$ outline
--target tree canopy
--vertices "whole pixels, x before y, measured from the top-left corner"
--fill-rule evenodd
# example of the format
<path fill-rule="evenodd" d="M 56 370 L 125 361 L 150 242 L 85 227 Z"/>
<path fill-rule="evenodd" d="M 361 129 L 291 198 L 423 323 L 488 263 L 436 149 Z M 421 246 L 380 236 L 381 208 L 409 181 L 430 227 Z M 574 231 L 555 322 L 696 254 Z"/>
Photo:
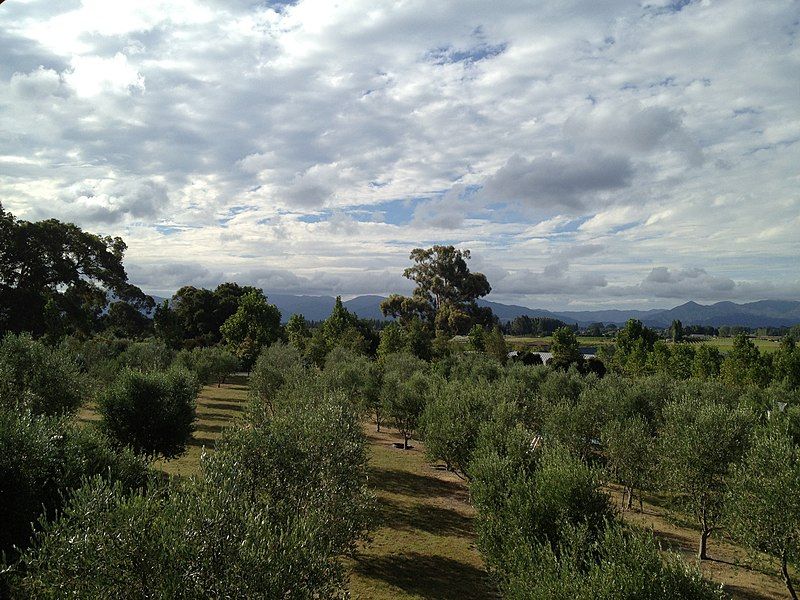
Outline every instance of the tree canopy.
<path fill-rule="evenodd" d="M 88 334 L 94 329 L 109 301 L 109 293 L 139 309 L 151 309 L 154 301 L 137 287 L 129 284 L 122 260 L 127 246 L 120 237 L 101 236 L 86 232 L 76 225 L 52 219 L 32 222 L 17 219 L 0 205 L 0 331 L 29 332 L 39 336 L 46 333 L 59 334 L 73 332 Z"/>
<path fill-rule="evenodd" d="M 470 258 L 470 251 L 457 249 L 453 246 L 442 246 L 436 245 L 428 249 L 416 248 L 409 254 L 414 266 L 405 269 L 403 275 L 417 284 L 410 298 L 394 294 L 380 304 L 383 315 L 397 318 L 404 324 L 410 323 L 417 316 L 437 330 L 449 333 L 466 333 L 473 324 L 492 324 L 494 320 L 491 309 L 478 306 L 475 300 L 491 292 L 491 287 L 484 273 L 471 273 L 466 263 Z"/>

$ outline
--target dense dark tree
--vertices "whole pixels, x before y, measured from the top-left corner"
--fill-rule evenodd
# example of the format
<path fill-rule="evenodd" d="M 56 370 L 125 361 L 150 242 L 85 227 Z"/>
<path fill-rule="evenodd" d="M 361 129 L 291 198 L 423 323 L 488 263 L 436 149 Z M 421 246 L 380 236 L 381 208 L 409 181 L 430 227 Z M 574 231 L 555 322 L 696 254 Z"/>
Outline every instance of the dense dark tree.
<path fill-rule="evenodd" d="M 556 330 L 553 334 L 550 350 L 552 354 L 552 363 L 554 367 L 567 369 L 572 364 L 582 364 L 583 358 L 578 341 L 573 330 L 568 327 L 563 327 Z"/>
<path fill-rule="evenodd" d="M 483 341 L 484 347 L 484 351 L 489 355 L 498 360 L 501 364 L 505 364 L 508 358 L 508 346 L 504 336 L 499 326 L 496 326 L 489 331 L 485 333 Z"/>
<path fill-rule="evenodd" d="M 154 308 L 153 322 L 154 334 L 171 348 L 178 348 L 183 344 L 184 338 L 184 331 L 182 321 L 180 317 L 176 311 L 172 309 L 168 300 L 165 300 Z"/>
<path fill-rule="evenodd" d="M 683 341 L 684 337 L 684 328 L 682 322 L 679 320 L 673 320 L 671 325 L 669 329 L 669 335 L 673 342 L 677 343 Z"/>
<path fill-rule="evenodd" d="M 37 336 L 47 333 L 75 332 L 86 335 L 95 329 L 111 294 L 139 309 L 151 309 L 154 300 L 129 283 L 122 261 L 127 246 L 120 237 L 103 237 L 86 232 L 76 225 L 52 219 L 35 222 L 17 220 L 0 206 L 0 309 L 0 332 L 30 332 Z"/>
<path fill-rule="evenodd" d="M 217 305 L 216 298 L 211 290 L 189 286 L 183 286 L 172 296 L 171 308 L 179 320 L 183 336 L 187 346 L 192 347 L 202 345 L 213 345 L 221 340 L 219 328 L 221 324 L 216 322 Z"/>
<path fill-rule="evenodd" d="M 382 314 L 398 318 L 402 324 L 409 322 L 415 317 L 421 318 L 437 330 L 465 334 L 474 323 L 488 325 L 493 323 L 493 316 L 490 309 L 478 306 L 475 300 L 486 295 L 492 290 L 484 274 L 470 272 L 466 262 L 470 257 L 470 250 L 461 250 L 451 246 L 434 246 L 428 249 L 417 248 L 411 252 L 410 259 L 416 264 L 404 270 L 404 276 L 417 284 L 411 298 L 393 294 L 381 304 Z"/>
<path fill-rule="evenodd" d="M 105 320 L 106 329 L 111 331 L 115 335 L 120 337 L 137 338 L 147 335 L 152 332 L 152 320 L 145 315 L 136 306 L 124 301 L 117 301 L 110 304 Z"/>
<path fill-rule="evenodd" d="M 100 402 L 99 409 L 102 416 L 102 427 L 109 435 L 123 446 L 129 446 L 139 453 L 173 459 L 184 452 L 194 430 L 195 412 L 195 399 L 199 391 L 197 379 L 187 371 L 180 371 L 144 373 L 135 371 L 125 371 L 114 384 L 107 389 Z"/>
<path fill-rule="evenodd" d="M 280 321 L 281 313 L 274 305 L 270 304 L 261 291 L 255 290 L 244 295 L 240 300 L 236 312 L 224 322 L 219 331 L 228 347 L 237 357 L 245 370 L 249 371 L 262 349 L 281 339 L 283 333 Z"/>
<path fill-rule="evenodd" d="M 485 341 L 486 333 L 482 325 L 476 323 L 470 330 L 468 334 L 469 346 L 471 350 L 482 352 L 485 348 Z"/>
<path fill-rule="evenodd" d="M 287 341 L 296 348 L 302 354 L 306 353 L 309 341 L 311 337 L 311 331 L 308 322 L 302 314 L 292 314 L 285 326 Z"/>

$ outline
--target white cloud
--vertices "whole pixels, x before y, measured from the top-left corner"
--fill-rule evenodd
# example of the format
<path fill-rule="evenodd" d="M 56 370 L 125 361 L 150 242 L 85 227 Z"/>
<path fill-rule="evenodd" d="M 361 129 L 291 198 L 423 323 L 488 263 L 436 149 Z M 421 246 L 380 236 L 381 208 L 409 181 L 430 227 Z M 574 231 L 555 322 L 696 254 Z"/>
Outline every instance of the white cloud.
<path fill-rule="evenodd" d="M 121 53 L 116 53 L 113 57 L 109 58 L 94 56 L 75 56 L 71 62 L 71 68 L 64 76 L 65 81 L 76 91 L 79 96 L 88 97 L 95 96 L 104 92 L 117 93 L 128 93 L 135 90 L 144 91 L 145 87 L 145 82 L 144 78 L 133 65 L 129 64 L 127 56 Z"/>
<path fill-rule="evenodd" d="M 488 265 L 496 265 L 497 294 L 556 307 L 575 302 L 669 302 L 664 293 L 738 299 L 757 292 L 782 294 L 778 281 L 798 281 L 800 127 L 797 115 L 798 6 L 793 0 L 671 3 L 585 0 L 533 4 L 519 0 L 450 3 L 299 0 L 293 3 L 204 0 L 160 0 L 124 4 L 93 0 L 64 2 L 4 2 L 0 74 L 0 199 L 21 218 L 63 217 L 103 233 L 121 234 L 129 244 L 128 264 L 152 267 L 175 256 L 188 256 L 208 270 L 186 273 L 202 282 L 276 264 L 302 278 L 286 287 L 375 289 L 406 285 L 400 275 L 410 248 L 440 242 L 468 245 Z M 643 283 L 652 269 L 667 265 L 675 281 Z M 688 276 L 685 265 L 699 265 L 715 275 Z M 569 248 L 596 247 L 598 251 L 569 257 Z M 713 276 L 735 282 L 733 289 L 720 289 Z"/>

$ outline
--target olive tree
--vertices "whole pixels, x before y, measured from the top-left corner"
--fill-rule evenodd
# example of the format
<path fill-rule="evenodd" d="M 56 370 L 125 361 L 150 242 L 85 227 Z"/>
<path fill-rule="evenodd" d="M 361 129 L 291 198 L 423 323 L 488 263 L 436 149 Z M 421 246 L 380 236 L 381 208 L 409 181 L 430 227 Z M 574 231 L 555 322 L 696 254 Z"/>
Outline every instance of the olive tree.
<path fill-rule="evenodd" d="M 788 565 L 793 564 L 800 569 L 800 450 L 780 424 L 770 424 L 756 433 L 750 449 L 742 462 L 733 468 L 726 510 L 728 522 L 733 535 L 751 549 L 769 554 L 780 561 L 782 577 L 793 600 L 798 598 L 789 573 Z"/>
<path fill-rule="evenodd" d="M 195 412 L 195 400 L 199 390 L 199 385 L 195 376 L 186 370 L 173 370 L 168 372 L 145 373 L 134 371 L 125 371 L 106 391 L 100 400 L 99 411 L 102 417 L 102 428 L 113 438 L 123 445 L 131 446 L 135 451 L 151 456 L 162 456 L 167 459 L 176 457 L 184 452 L 194 430 Z"/>
<path fill-rule="evenodd" d="M 84 398 L 82 377 L 76 360 L 73 354 L 63 349 L 49 347 L 25 334 L 20 335 L 8 334 L 0 343 L 0 406 L 28 409 L 37 414 L 59 414 L 76 410 Z"/>
<path fill-rule="evenodd" d="M 654 442 L 647 424 L 642 417 L 637 415 L 631 419 L 623 421 L 611 421 L 603 429 L 601 437 L 610 469 L 618 482 L 623 486 L 622 505 L 622 510 L 631 509 L 634 494 L 638 489 L 639 495 L 640 510 L 642 504 L 641 491 L 648 481 L 653 470 L 655 461 Z"/>
<path fill-rule="evenodd" d="M 252 401 L 269 413 L 273 412 L 275 400 L 280 389 L 289 382 L 296 382 L 310 375 L 298 350 L 295 346 L 278 341 L 266 348 L 260 354 L 251 372 L 249 394 Z"/>
<path fill-rule="evenodd" d="M 339 393 L 327 394 L 315 379 L 282 389 L 280 393 L 291 395 L 273 415 L 259 414 L 246 426 L 226 431 L 212 455 L 203 456 L 201 476 L 127 493 L 118 486 L 94 479 L 77 491 L 57 520 L 48 521 L 12 576 L 12 592 L 21 597 L 61 598 L 66 588 L 73 596 L 91 598 L 297 598 L 340 599 L 348 596 L 342 558 L 352 554 L 358 541 L 364 538 L 371 524 L 374 503 L 367 487 L 366 444 L 357 413 Z"/>
<path fill-rule="evenodd" d="M 662 480 L 669 490 L 675 492 L 679 499 L 696 520 L 701 530 L 698 555 L 699 559 L 707 559 L 707 542 L 711 533 L 718 528 L 730 467 L 740 459 L 746 449 L 748 437 L 754 421 L 752 414 L 744 408 L 732 409 L 723 404 L 694 395 L 688 395 L 667 405 L 664 410 L 664 422 L 659 435 L 658 447 Z"/>
<path fill-rule="evenodd" d="M 3 525 L 0 529 L 0 555 L 12 560 L 16 555 L 15 547 L 25 550 L 33 533 L 32 525 L 38 522 L 40 516 L 52 517 L 62 506 L 65 498 L 71 490 L 80 487 L 84 477 L 100 475 L 111 480 L 118 480 L 126 489 L 143 485 L 147 478 L 147 467 L 145 461 L 127 449 L 118 450 L 94 427 L 78 427 L 67 418 L 33 414 L 29 412 L 0 408 L 0 512 L 3 516 Z"/>
<path fill-rule="evenodd" d="M 425 408 L 422 419 L 426 448 L 426 453 L 431 460 L 443 460 L 448 468 L 462 478 L 471 479 L 470 464 L 481 426 L 490 416 L 494 398 L 490 384 L 485 381 L 474 382 L 457 380 L 447 382 L 443 381 L 431 391 L 431 397 Z"/>

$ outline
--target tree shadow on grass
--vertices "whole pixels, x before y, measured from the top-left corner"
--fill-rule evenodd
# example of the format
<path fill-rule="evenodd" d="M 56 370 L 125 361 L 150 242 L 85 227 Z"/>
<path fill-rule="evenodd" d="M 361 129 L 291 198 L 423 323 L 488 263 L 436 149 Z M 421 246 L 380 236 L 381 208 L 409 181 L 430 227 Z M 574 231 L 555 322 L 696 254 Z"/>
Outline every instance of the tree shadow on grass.
<path fill-rule="evenodd" d="M 747 600 L 771 600 L 773 596 L 765 593 L 763 594 L 753 589 L 735 585 L 724 585 L 724 591 L 738 599 Z"/>
<path fill-rule="evenodd" d="M 454 510 L 425 504 L 403 505 L 384 498 L 379 500 L 379 506 L 381 513 L 382 524 L 393 529 L 414 529 L 424 531 L 436 535 L 469 536 L 473 534 L 472 520 Z"/>
<path fill-rule="evenodd" d="M 365 577 L 382 580 L 411 594 L 415 594 L 431 600 L 455 600 L 497 598 L 486 572 L 471 565 L 445 557 L 425 555 L 417 553 L 410 553 L 388 556 L 362 556 L 358 558 L 355 570 Z"/>
<path fill-rule="evenodd" d="M 663 549 L 673 551 L 695 552 L 698 550 L 693 547 L 688 540 L 681 536 L 667 532 L 661 531 L 653 531 L 653 534 Z"/>
<path fill-rule="evenodd" d="M 465 488 L 457 482 L 443 480 L 435 477 L 414 474 L 406 471 L 378 468 L 371 468 L 369 475 L 370 482 L 373 487 L 387 492 L 417 497 L 424 497 L 428 498 L 432 496 L 453 497 L 464 500 L 468 500 L 468 494 Z"/>
<path fill-rule="evenodd" d="M 222 433 L 222 431 L 231 426 L 227 424 L 215 424 L 197 423 L 195 426 L 195 431 L 210 433 Z"/>
<path fill-rule="evenodd" d="M 238 403 L 234 402 L 228 403 L 202 402 L 198 402 L 198 405 L 204 408 L 207 408 L 215 410 L 224 410 L 242 412 L 244 409 L 243 403 Z"/>
<path fill-rule="evenodd" d="M 188 443 L 189 446 L 200 447 L 206 446 L 207 447 L 213 448 L 217 440 L 213 438 L 207 437 L 193 437 Z"/>
<path fill-rule="evenodd" d="M 198 410 L 198 416 L 204 419 L 209 420 L 216 420 L 231 421 L 238 417 L 229 413 L 217 412 L 207 412 L 202 410 Z"/>

